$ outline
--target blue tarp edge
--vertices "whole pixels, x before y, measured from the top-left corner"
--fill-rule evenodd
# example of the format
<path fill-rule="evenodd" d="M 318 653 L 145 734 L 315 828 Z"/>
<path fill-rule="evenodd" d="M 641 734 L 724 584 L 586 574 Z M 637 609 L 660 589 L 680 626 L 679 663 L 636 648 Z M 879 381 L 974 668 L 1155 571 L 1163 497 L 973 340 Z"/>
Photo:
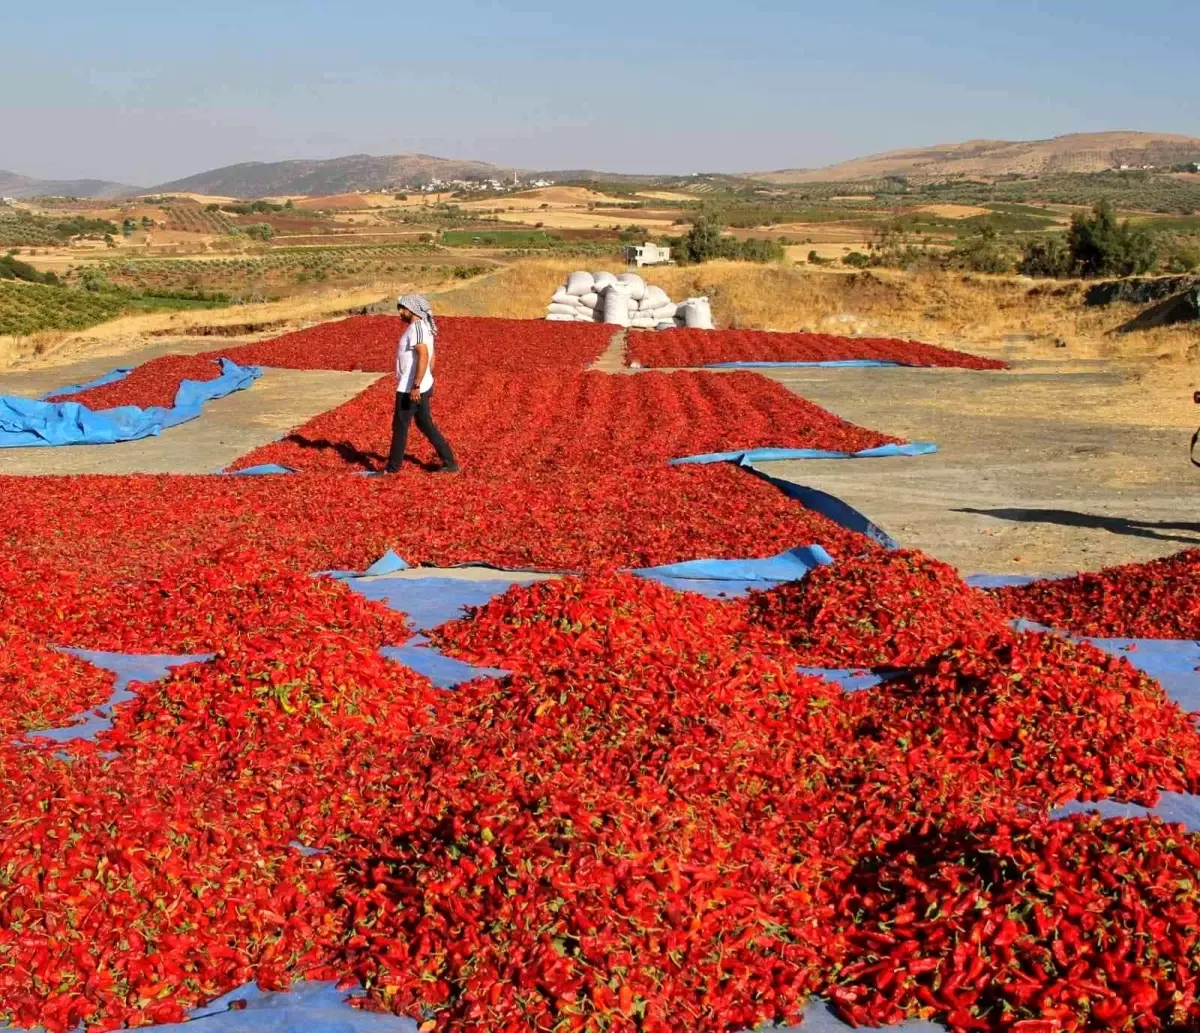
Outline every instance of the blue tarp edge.
<path fill-rule="evenodd" d="M 196 418 L 201 415 L 205 403 L 249 386 L 262 375 L 262 368 L 254 366 L 243 367 L 226 358 L 220 358 L 221 375 L 210 381 L 183 380 L 178 388 L 172 408 L 126 406 L 95 412 L 77 402 L 50 402 L 6 395 L 0 397 L 0 447 L 53 447 L 75 444 L 107 444 L 156 436 L 164 430 Z"/>
<path fill-rule="evenodd" d="M 54 397 L 77 394 L 84 391 L 120 381 L 129 375 L 135 367 L 118 367 L 90 381 L 80 384 L 70 385 L 51 390 L 41 395 L 39 400 L 46 400 Z"/>
<path fill-rule="evenodd" d="M 936 444 L 929 442 L 910 442 L 884 445 L 852 453 L 828 450 L 796 448 L 760 448 L 717 453 L 711 453 L 677 458 L 669 461 L 670 465 L 707 464 L 722 462 L 731 462 L 746 466 L 759 462 L 811 459 L 865 459 L 901 456 L 917 456 L 931 454 L 937 451 Z"/>

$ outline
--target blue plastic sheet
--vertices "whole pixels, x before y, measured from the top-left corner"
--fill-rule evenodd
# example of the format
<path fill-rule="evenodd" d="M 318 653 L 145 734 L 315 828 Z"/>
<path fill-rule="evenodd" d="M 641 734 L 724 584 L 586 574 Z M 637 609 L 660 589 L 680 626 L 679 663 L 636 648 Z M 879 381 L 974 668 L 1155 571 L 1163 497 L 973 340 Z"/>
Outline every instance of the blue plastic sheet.
<path fill-rule="evenodd" d="M 1170 698 L 1188 713 L 1200 710 L 1200 646 L 1196 641 L 1185 640 L 1113 639 L 1090 638 L 1086 640 L 1111 655 L 1124 657 L 1135 667 L 1156 679 Z"/>
<path fill-rule="evenodd" d="M 77 394 L 84 391 L 120 381 L 129 375 L 135 367 L 121 367 L 111 371 L 85 383 L 72 385 L 51 390 L 40 396 L 42 400 L 60 396 Z"/>
<path fill-rule="evenodd" d="M 903 367 L 913 365 L 896 361 L 863 359 L 849 359 L 845 360 L 801 361 L 735 361 L 706 364 L 705 369 L 748 369 L 771 368 L 842 368 L 865 367 Z"/>
<path fill-rule="evenodd" d="M 471 581 L 457 578 L 428 577 L 378 580 L 374 581 L 357 579 L 347 581 L 348 586 L 368 599 L 381 602 L 398 611 L 405 612 L 416 630 L 425 631 L 462 616 L 464 607 L 483 605 L 515 584 L 527 584 L 536 579 L 515 577 L 510 580 Z"/>
<path fill-rule="evenodd" d="M 695 455 L 671 460 L 669 465 L 708 464 L 722 462 L 732 462 L 745 467 L 760 462 L 808 459 L 864 459 L 900 456 L 919 456 L 937 452 L 937 446 L 929 442 L 910 442 L 897 444 L 888 444 L 852 453 L 848 452 L 799 448 L 765 448 Z"/>
<path fill-rule="evenodd" d="M 409 564 L 395 553 L 391 548 L 364 571 L 338 570 L 320 572 L 339 581 L 349 581 L 361 577 L 378 576 L 390 574 L 409 569 Z"/>
<path fill-rule="evenodd" d="M 260 476 L 282 474 L 292 474 L 296 472 L 292 468 L 279 464 L 262 464 L 233 471 L 225 471 L 231 475 L 244 476 Z"/>
<path fill-rule="evenodd" d="M 1098 813 L 1104 818 L 1135 818 L 1156 817 L 1166 822 L 1183 824 L 1192 832 L 1200 832 L 1200 797 L 1182 793 L 1162 792 L 1157 806 L 1150 808 L 1135 804 L 1106 800 L 1087 802 L 1073 801 L 1051 811 L 1051 818 L 1059 819 L 1078 814 Z"/>
<path fill-rule="evenodd" d="M 671 579 L 675 581 L 695 580 L 705 582 L 766 582 L 775 583 L 799 580 L 816 567 L 833 563 L 833 558 L 820 544 L 793 549 L 768 558 L 735 560 L 715 559 L 700 559 L 633 571 L 640 576 L 655 579 Z"/>
<path fill-rule="evenodd" d="M 876 687 L 897 676 L 899 672 L 880 672 L 863 669 L 846 669 L 807 667 L 800 666 L 796 669 L 799 674 L 814 676 L 839 685 L 847 692 L 861 691 Z"/>
<path fill-rule="evenodd" d="M 910 1019 L 890 1027 L 855 1027 L 841 1021 L 834 1013 L 827 1003 L 815 999 L 806 1007 L 801 1025 L 793 1027 L 767 1027 L 759 1030 L 758 1033 L 848 1033 L 853 1030 L 857 1033 L 946 1033 L 945 1027 L 923 1020 Z"/>
<path fill-rule="evenodd" d="M 80 723 L 56 729 L 40 730 L 29 734 L 59 743 L 80 739 L 94 741 L 98 734 L 112 727 L 112 711 L 115 706 L 134 698 L 128 687 L 131 682 L 153 682 L 166 677 L 174 667 L 208 659 L 210 655 L 172 655 L 128 654 L 100 651 L 63 648 L 62 652 L 75 656 L 97 667 L 114 672 L 117 676 L 113 693 L 107 701 L 99 707 L 80 715 L 84 720 Z"/>
<path fill-rule="evenodd" d="M 204 382 L 185 380 L 179 385 L 172 408 L 126 406 L 95 412 L 77 402 L 51 402 L 6 395 L 0 396 L 0 447 L 42 447 L 78 444 L 107 444 L 156 436 L 164 430 L 199 417 L 205 403 L 249 386 L 263 373 L 260 367 L 242 367 L 222 357 L 220 377 Z"/>
<path fill-rule="evenodd" d="M 1045 578 L 1040 575 L 1020 575 L 1016 574 L 1008 575 L 974 574 L 963 579 L 971 587 L 982 589 L 988 589 L 1010 587 L 1020 587 Z"/>
<path fill-rule="evenodd" d="M 429 679 L 435 686 L 445 689 L 452 689 L 463 683 L 479 678 L 498 678 L 506 676 L 509 672 L 501 669 L 475 666 L 445 655 L 429 644 L 425 636 L 419 635 L 400 647 L 383 647 L 380 651 L 382 655 L 406 666 Z"/>
<path fill-rule="evenodd" d="M 418 1023 L 412 1019 L 362 1010 L 349 1004 L 347 998 L 365 996 L 361 990 L 337 990 L 335 982 L 314 982 L 296 983 L 290 992 L 263 991 L 250 983 L 190 1012 L 188 1023 L 156 1025 L 155 1030 L 176 1033 L 417 1033 Z"/>
<path fill-rule="evenodd" d="M 802 485 L 768 474 L 757 467 L 748 465 L 744 468 L 776 487 L 789 497 L 795 499 L 807 508 L 828 518 L 843 527 L 865 535 L 883 547 L 889 549 L 899 549 L 899 543 L 858 510 L 836 497 L 820 490 Z"/>

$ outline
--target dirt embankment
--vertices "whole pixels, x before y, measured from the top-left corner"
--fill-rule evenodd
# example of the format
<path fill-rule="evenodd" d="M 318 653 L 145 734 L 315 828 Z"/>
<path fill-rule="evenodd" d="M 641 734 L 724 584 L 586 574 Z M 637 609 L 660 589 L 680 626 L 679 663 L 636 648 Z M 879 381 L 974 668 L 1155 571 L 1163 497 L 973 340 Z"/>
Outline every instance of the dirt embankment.
<path fill-rule="evenodd" d="M 719 325 L 788 331 L 807 330 L 852 335 L 901 337 L 995 353 L 1061 358 L 1150 358 L 1158 360 L 1187 360 L 1200 355 L 1200 328 L 1185 328 L 1114 337 L 1111 332 L 1140 311 L 1137 305 L 1116 303 L 1100 309 L 1083 305 L 1085 284 L 945 273 L 912 274 L 887 270 L 857 272 L 716 261 L 696 268 L 663 267 L 643 270 L 647 280 L 664 288 L 673 299 L 708 295 Z M 581 266 L 579 258 L 517 262 L 490 276 L 439 295 L 438 306 L 446 313 L 538 318 L 566 273 Z"/>

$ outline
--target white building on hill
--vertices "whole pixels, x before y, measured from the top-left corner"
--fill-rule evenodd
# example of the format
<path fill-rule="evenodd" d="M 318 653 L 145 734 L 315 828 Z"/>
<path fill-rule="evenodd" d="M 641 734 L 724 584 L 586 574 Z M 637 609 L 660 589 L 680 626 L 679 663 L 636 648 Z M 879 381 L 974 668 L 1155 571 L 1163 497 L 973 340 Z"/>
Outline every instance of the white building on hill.
<path fill-rule="evenodd" d="M 627 245 L 624 249 L 624 256 L 627 262 L 638 267 L 661 264 L 668 264 L 671 260 L 671 249 L 648 242 L 642 245 Z"/>

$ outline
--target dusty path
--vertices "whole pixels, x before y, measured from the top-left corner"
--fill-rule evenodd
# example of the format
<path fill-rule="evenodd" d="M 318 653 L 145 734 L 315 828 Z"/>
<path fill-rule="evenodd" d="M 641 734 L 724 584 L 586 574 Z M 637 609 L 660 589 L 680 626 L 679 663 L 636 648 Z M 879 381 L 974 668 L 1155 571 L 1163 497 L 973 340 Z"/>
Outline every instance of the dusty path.
<path fill-rule="evenodd" d="M 1188 370 L 1181 369 L 1148 383 L 1109 363 L 1023 363 L 1007 374 L 947 370 L 861 369 L 772 371 L 767 375 L 844 418 L 906 439 L 935 441 L 940 451 L 932 456 L 870 460 L 799 461 L 763 464 L 770 473 L 834 494 L 862 511 L 905 545 L 918 547 L 968 572 L 1066 572 L 1146 559 L 1200 544 L 1200 472 L 1188 462 L 1187 444 L 1200 412 L 1192 403 Z"/>

